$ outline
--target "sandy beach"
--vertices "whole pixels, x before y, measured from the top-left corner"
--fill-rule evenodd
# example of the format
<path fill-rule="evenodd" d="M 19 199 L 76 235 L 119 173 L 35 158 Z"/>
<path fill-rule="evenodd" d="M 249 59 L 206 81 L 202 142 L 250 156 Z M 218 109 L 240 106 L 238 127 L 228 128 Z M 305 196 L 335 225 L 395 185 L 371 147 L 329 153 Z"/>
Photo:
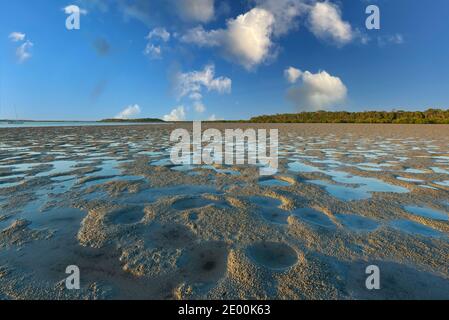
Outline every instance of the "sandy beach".
<path fill-rule="evenodd" d="M 0 299 L 358 299 L 449 299 L 449 125 L 381 125 L 303 124 L 268 125 L 203 123 L 203 128 L 279 128 L 280 170 L 274 177 L 260 177 L 257 166 L 175 166 L 170 161 L 170 131 L 180 127 L 191 130 L 192 124 L 180 124 L 0 129 Z M 374 264 L 381 270 L 382 290 L 368 291 L 365 286 L 366 268 Z M 65 289 L 66 268 L 76 264 L 81 272 L 81 290 L 69 291 Z"/>

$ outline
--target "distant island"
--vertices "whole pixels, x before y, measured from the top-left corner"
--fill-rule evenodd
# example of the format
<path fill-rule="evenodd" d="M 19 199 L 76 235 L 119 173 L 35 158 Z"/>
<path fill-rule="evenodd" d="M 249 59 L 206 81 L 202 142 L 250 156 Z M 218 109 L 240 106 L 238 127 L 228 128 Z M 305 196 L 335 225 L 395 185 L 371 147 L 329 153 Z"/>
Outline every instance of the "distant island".
<path fill-rule="evenodd" d="M 108 123 L 155 123 L 166 122 L 162 120 L 155 118 L 151 118 L 133 119 L 117 119 L 113 118 L 115 119 L 104 119 L 99 121 L 99 122 Z"/>
<path fill-rule="evenodd" d="M 426 111 L 377 111 L 355 112 L 331 112 L 327 111 L 307 112 L 292 114 L 264 115 L 251 118 L 248 122 L 255 123 L 338 123 L 389 124 L 449 124 L 449 110 L 430 109 Z"/>

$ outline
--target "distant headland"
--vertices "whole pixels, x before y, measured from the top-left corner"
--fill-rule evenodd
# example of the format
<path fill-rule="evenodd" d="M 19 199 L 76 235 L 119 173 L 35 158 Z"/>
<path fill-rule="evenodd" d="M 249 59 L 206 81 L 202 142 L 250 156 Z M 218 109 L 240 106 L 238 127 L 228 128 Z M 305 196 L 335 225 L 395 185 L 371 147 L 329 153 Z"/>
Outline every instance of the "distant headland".
<path fill-rule="evenodd" d="M 166 122 L 162 120 L 155 118 L 150 118 L 132 119 L 118 119 L 112 118 L 114 119 L 104 119 L 99 121 L 99 122 L 108 123 L 108 122 L 111 123 L 153 123 Z"/>

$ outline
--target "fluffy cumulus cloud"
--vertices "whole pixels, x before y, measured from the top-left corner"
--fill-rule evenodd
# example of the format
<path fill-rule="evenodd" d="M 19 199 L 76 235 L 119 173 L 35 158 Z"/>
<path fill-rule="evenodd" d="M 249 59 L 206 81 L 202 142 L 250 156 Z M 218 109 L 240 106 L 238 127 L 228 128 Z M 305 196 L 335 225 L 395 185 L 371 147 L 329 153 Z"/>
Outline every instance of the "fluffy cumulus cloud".
<path fill-rule="evenodd" d="M 330 2 L 326 1 L 327 2 L 318 2 L 313 5 L 310 10 L 308 20 L 308 26 L 312 33 L 317 37 L 323 40 L 329 40 L 338 45 L 344 45 L 350 42 L 355 38 L 355 34 L 351 26 L 348 22 L 342 20 L 341 12 L 338 6 Z"/>
<path fill-rule="evenodd" d="M 259 8 L 255 8 L 244 14 L 240 15 L 236 18 L 227 21 L 227 28 L 215 30 L 207 31 L 200 27 L 189 30 L 181 39 L 183 42 L 199 45 L 199 46 L 220 47 L 224 55 L 233 61 L 242 65 L 247 69 L 251 69 L 265 60 L 270 56 L 270 50 L 273 45 L 271 38 L 275 19 L 272 13 L 267 10 Z"/>
<path fill-rule="evenodd" d="M 118 114 L 117 114 L 115 118 L 118 119 L 130 119 L 140 114 L 141 112 L 141 108 L 138 106 L 140 105 L 134 104 L 136 105 L 132 105 L 128 106 Z"/>
<path fill-rule="evenodd" d="M 276 39 L 299 27 L 300 18 L 306 15 L 307 26 L 314 35 L 320 39 L 334 43 L 341 46 L 350 42 L 356 37 L 356 33 L 348 22 L 343 21 L 339 6 L 328 1 L 322 2 L 300 0 L 253 0 L 256 6 L 247 12 L 227 21 L 226 29 L 205 30 L 203 26 L 198 26 L 187 31 L 179 38 L 182 42 L 203 47 L 218 47 L 226 58 L 239 64 L 250 70 L 275 56 Z"/>
<path fill-rule="evenodd" d="M 288 90 L 288 97 L 300 111 L 314 111 L 326 109 L 330 107 L 334 107 L 339 103 L 343 102 L 347 95 L 347 88 L 341 80 L 340 78 L 331 75 L 325 71 L 321 71 L 315 74 L 307 71 L 301 73 L 295 82 L 296 84 Z"/>
<path fill-rule="evenodd" d="M 211 21 L 214 17 L 215 13 L 214 0 L 175 0 L 174 2 L 176 10 L 180 18 L 186 21 L 201 22 L 203 23 Z"/>
<path fill-rule="evenodd" d="M 302 74 L 302 71 L 298 69 L 293 67 L 289 67 L 284 71 L 284 75 L 287 81 L 292 84 L 296 82 Z"/>
<path fill-rule="evenodd" d="M 250 69 L 264 61 L 269 55 L 272 45 L 271 36 L 273 31 L 274 17 L 269 11 L 259 8 L 255 8 L 245 14 L 239 16 L 234 20 L 228 21 L 228 26 L 225 38 L 225 50 L 228 55 L 236 59 L 246 68 Z"/>
<path fill-rule="evenodd" d="M 185 97 L 192 101 L 195 111 L 201 113 L 205 112 L 206 108 L 202 102 L 204 89 L 208 92 L 216 92 L 220 94 L 230 93 L 232 89 L 232 80 L 226 77 L 215 77 L 215 66 L 211 64 L 212 65 L 206 65 L 204 69 L 199 71 L 194 71 L 185 73 L 179 72 L 175 75 L 174 81 L 175 91 L 179 100 Z"/>
<path fill-rule="evenodd" d="M 179 106 L 172 110 L 170 114 L 164 116 L 163 119 L 163 120 L 168 122 L 177 121 L 184 121 L 186 118 L 186 114 L 184 106 Z"/>
<path fill-rule="evenodd" d="M 280 38 L 304 24 L 319 39 L 341 46 L 349 43 L 359 36 L 359 32 L 353 29 L 349 23 L 343 20 L 341 11 L 338 5 L 328 0 L 246 0 L 251 9 L 236 16 L 228 17 L 225 26 L 213 29 L 205 27 L 206 23 L 214 20 L 215 16 L 222 14 L 227 14 L 232 11 L 220 9 L 225 2 L 218 4 L 213 0 L 116 0 L 109 3 L 115 3 L 126 19 L 131 19 L 140 21 L 152 28 L 156 25 L 172 25 L 173 29 L 179 31 L 171 34 L 162 28 L 153 29 L 147 37 L 147 43 L 144 53 L 151 58 L 160 58 L 166 46 L 166 42 L 172 38 L 184 43 L 203 47 L 216 48 L 226 59 L 242 66 L 248 70 L 253 70 L 259 65 L 275 58 L 278 51 Z M 97 8 L 99 4 L 107 1 L 95 0 Z M 184 29 L 189 23 L 191 27 Z"/>
<path fill-rule="evenodd" d="M 195 71 L 184 73 L 179 72 L 176 76 L 175 81 L 176 88 L 177 92 L 179 98 L 189 95 L 192 97 L 199 97 L 203 88 L 205 88 L 209 91 L 215 91 L 219 93 L 229 93 L 232 88 L 232 80 L 226 77 L 215 77 L 215 65 L 207 65 L 203 70 L 199 71 Z"/>

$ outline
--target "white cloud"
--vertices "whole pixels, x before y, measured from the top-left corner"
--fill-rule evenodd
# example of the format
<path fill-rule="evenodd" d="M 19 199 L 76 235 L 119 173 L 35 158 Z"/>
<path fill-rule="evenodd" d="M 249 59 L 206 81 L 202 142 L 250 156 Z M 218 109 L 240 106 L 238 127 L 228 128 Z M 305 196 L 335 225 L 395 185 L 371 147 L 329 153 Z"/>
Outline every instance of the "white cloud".
<path fill-rule="evenodd" d="M 87 10 L 83 9 L 78 6 L 74 5 L 69 5 L 65 7 L 64 6 L 63 10 L 66 14 L 70 15 L 71 14 L 78 13 L 84 15 L 86 15 L 88 13 Z"/>
<path fill-rule="evenodd" d="M 274 30 L 274 35 L 279 36 L 283 35 L 289 32 L 290 30 L 298 28 L 299 24 L 298 22 L 298 18 L 308 11 L 308 7 L 305 3 L 305 0 L 254 0 L 258 7 L 267 10 L 273 14 L 275 21 L 273 28 Z"/>
<path fill-rule="evenodd" d="M 30 52 L 29 51 L 34 45 L 31 41 L 27 40 L 17 48 L 16 52 L 16 56 L 19 62 L 22 63 L 31 58 L 32 56 Z"/>
<path fill-rule="evenodd" d="M 222 29 L 207 31 L 200 27 L 189 30 L 186 34 L 181 37 L 181 41 L 192 44 L 204 47 L 220 47 L 226 57 L 235 62 L 242 65 L 247 69 L 251 69 L 266 60 L 270 55 L 270 50 L 273 46 L 271 39 L 275 20 L 273 15 L 267 10 L 259 8 L 255 8 L 244 14 L 240 15 L 235 19 L 227 20 L 227 29 Z"/>
<path fill-rule="evenodd" d="M 145 38 L 148 41 L 145 48 L 143 53 L 151 59 L 160 59 L 162 56 L 162 52 L 163 50 L 160 44 L 168 42 L 170 40 L 171 34 L 164 28 L 159 27 L 152 30 L 148 34 Z"/>
<path fill-rule="evenodd" d="M 164 42 L 168 42 L 170 39 L 170 34 L 165 28 L 159 27 L 160 28 L 156 28 L 149 32 L 149 33 L 146 38 L 148 40 L 156 39 L 160 39 Z"/>
<path fill-rule="evenodd" d="M 190 44 L 194 44 L 201 47 L 211 47 L 220 46 L 221 42 L 222 42 L 223 30 L 216 30 L 206 31 L 202 26 L 198 26 L 189 30 L 183 35 L 180 38 L 181 41 Z"/>
<path fill-rule="evenodd" d="M 163 119 L 163 120 L 168 122 L 175 121 L 184 121 L 186 117 L 186 113 L 183 105 L 178 107 L 172 110 L 170 114 L 164 116 Z"/>
<path fill-rule="evenodd" d="M 271 40 L 271 36 L 273 31 L 274 17 L 269 11 L 259 8 L 255 8 L 245 14 L 239 16 L 234 20 L 229 20 L 225 40 L 225 48 L 227 55 L 231 57 L 248 69 L 251 69 L 268 58 L 273 44 Z"/>
<path fill-rule="evenodd" d="M 202 91 L 205 89 L 209 92 L 213 91 L 222 94 L 230 93 L 232 89 L 232 80 L 226 77 L 215 77 L 215 66 L 211 64 L 212 65 L 206 65 L 204 69 L 199 71 L 194 71 L 185 73 L 179 72 L 175 75 L 174 82 L 175 89 L 178 99 L 181 99 L 185 97 L 193 101 L 193 105 L 196 112 L 201 113 L 205 112 L 206 108 L 202 101 L 203 97 Z"/>
<path fill-rule="evenodd" d="M 310 10 L 308 21 L 309 28 L 315 36 L 323 40 L 329 40 L 338 45 L 344 45 L 350 42 L 355 38 L 355 34 L 350 24 L 342 20 L 341 12 L 338 6 L 327 1 L 325 2 L 318 2 L 314 4 Z"/>
<path fill-rule="evenodd" d="M 118 119 L 128 119 L 132 118 L 141 113 L 141 108 L 138 106 L 140 105 L 134 104 L 136 105 L 132 105 L 128 106 L 117 115 L 116 116 L 115 118 Z"/>
<path fill-rule="evenodd" d="M 24 33 L 18 32 L 13 32 L 9 35 L 9 39 L 14 42 L 20 42 L 25 40 L 26 36 Z"/>
<path fill-rule="evenodd" d="M 201 71 L 194 71 L 186 73 L 177 73 L 175 79 L 175 85 L 178 98 L 181 98 L 187 96 L 196 100 L 202 97 L 201 92 L 204 87 L 209 91 L 215 91 L 221 94 L 230 93 L 232 88 L 232 80 L 226 77 L 219 77 L 215 78 L 215 69 L 214 65 L 208 65 Z"/>
<path fill-rule="evenodd" d="M 203 23 L 211 21 L 214 17 L 215 13 L 214 0 L 178 0 L 175 4 L 177 12 L 180 18 L 186 21 L 193 22 L 199 22 Z"/>
<path fill-rule="evenodd" d="M 331 75 L 325 71 L 321 71 L 315 74 L 307 71 L 301 73 L 300 80 L 301 78 L 301 83 L 289 89 L 288 93 L 288 97 L 296 106 L 299 110 L 306 111 L 314 111 L 324 109 L 331 107 L 335 107 L 337 103 L 344 101 L 347 95 L 347 89 L 341 79 Z"/>
<path fill-rule="evenodd" d="M 294 83 L 295 83 L 302 74 L 302 71 L 298 69 L 293 67 L 289 67 L 284 71 L 284 75 L 288 82 L 293 84 Z"/>

